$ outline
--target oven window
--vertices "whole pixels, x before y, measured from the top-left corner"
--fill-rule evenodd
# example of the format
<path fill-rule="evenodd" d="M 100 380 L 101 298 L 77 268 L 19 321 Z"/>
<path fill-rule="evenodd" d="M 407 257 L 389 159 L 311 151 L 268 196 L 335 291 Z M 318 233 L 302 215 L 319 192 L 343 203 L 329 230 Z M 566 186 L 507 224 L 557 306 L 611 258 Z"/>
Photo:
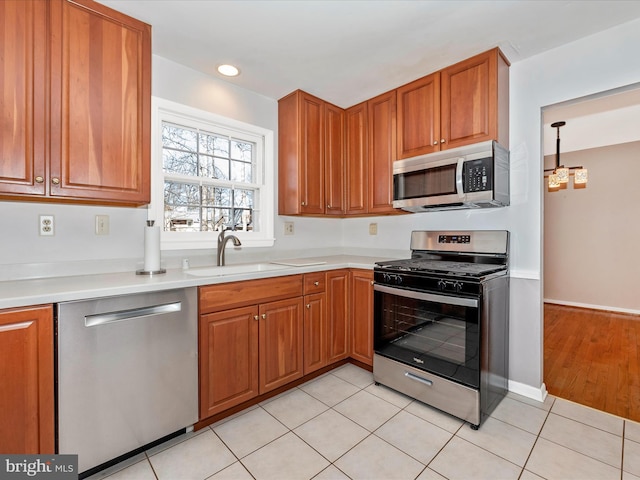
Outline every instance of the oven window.
<path fill-rule="evenodd" d="M 394 200 L 402 200 L 443 195 L 456 194 L 456 164 L 448 165 L 394 175 Z"/>
<path fill-rule="evenodd" d="M 480 342 L 478 323 L 480 307 L 469 307 L 422 300 L 375 291 L 375 323 L 374 346 L 377 353 L 417 368 L 422 369 L 476 388 L 479 386 L 480 357 L 479 346 Z M 447 296 L 441 296 L 445 301 Z"/>

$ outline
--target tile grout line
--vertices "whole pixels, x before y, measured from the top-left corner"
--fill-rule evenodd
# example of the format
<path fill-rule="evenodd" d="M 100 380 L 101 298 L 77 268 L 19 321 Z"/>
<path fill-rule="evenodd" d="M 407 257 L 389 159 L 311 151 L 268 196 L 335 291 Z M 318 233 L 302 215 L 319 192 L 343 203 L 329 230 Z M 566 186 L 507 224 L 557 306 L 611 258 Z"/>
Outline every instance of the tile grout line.
<path fill-rule="evenodd" d="M 625 444 L 626 440 L 625 436 L 626 428 L 626 421 L 623 422 L 622 437 L 622 449 L 621 453 L 620 470 L 620 479 L 623 480 L 624 476 L 624 460 Z"/>
<path fill-rule="evenodd" d="M 520 476 L 521 477 L 525 470 L 533 452 L 540 438 L 540 435 L 551 413 L 551 407 L 547 412 L 544 420 L 537 434 L 536 433 L 536 438 L 528 455 L 524 463 Z M 531 472 L 539 476 L 542 476 L 537 473 L 532 471 Z M 555 398 L 553 402 L 555 404 Z"/>

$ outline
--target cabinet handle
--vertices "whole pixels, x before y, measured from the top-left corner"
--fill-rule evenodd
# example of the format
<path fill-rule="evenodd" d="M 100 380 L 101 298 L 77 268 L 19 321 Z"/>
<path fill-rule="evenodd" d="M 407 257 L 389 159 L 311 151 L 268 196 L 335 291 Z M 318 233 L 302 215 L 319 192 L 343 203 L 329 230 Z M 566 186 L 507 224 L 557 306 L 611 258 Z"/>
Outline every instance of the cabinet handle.
<path fill-rule="evenodd" d="M 436 146 L 440 143 L 438 141 L 434 141 L 433 145 Z"/>
<path fill-rule="evenodd" d="M 59 185 L 60 183 L 60 179 L 56 177 L 53 177 L 51 180 L 52 184 L 55 185 Z"/>
<path fill-rule="evenodd" d="M 369 282 L 371 283 L 369 284 L 374 285 L 374 281 L 373 280 Z"/>
<path fill-rule="evenodd" d="M 301 201 L 301 206 L 306 206 L 306 202 L 304 200 L 302 203 Z"/>
<path fill-rule="evenodd" d="M 256 314 L 254 317 L 254 320 L 258 320 L 259 318 L 258 314 L 257 316 Z"/>
<path fill-rule="evenodd" d="M 310 304 L 307 304 L 306 307 L 308 309 L 310 309 Z"/>
<path fill-rule="evenodd" d="M 319 282 L 317 280 L 315 283 L 314 281 L 314 286 L 319 286 Z"/>
<path fill-rule="evenodd" d="M 440 143 L 445 143 L 446 142 L 444 138 L 442 139 L 441 139 Z"/>
<path fill-rule="evenodd" d="M 44 178 L 41 176 L 36 176 L 35 178 L 35 182 L 40 184 L 44 182 Z"/>
<path fill-rule="evenodd" d="M 327 204 L 327 208 L 330 209 L 332 208 L 330 204 Z"/>
<path fill-rule="evenodd" d="M 265 313 L 261 315 L 262 319 L 266 319 L 267 315 L 266 313 Z"/>

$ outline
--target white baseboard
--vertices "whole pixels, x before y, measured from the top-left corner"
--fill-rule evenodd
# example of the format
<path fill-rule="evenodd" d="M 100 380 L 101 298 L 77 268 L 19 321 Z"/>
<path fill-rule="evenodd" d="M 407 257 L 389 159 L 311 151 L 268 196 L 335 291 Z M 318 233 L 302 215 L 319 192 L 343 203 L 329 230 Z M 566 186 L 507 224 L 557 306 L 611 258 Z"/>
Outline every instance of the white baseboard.
<path fill-rule="evenodd" d="M 544 402 L 547 396 L 547 392 L 546 387 L 544 383 L 538 388 L 522 383 L 509 380 L 508 383 L 508 388 L 510 392 L 527 397 L 540 402 Z"/>
<path fill-rule="evenodd" d="M 640 310 L 615 307 L 598 305 L 580 303 L 560 300 L 550 299 L 545 298 L 543 301 L 546 303 L 562 305 L 583 308 L 598 310 L 632 314 L 635 315 L 640 315 Z"/>

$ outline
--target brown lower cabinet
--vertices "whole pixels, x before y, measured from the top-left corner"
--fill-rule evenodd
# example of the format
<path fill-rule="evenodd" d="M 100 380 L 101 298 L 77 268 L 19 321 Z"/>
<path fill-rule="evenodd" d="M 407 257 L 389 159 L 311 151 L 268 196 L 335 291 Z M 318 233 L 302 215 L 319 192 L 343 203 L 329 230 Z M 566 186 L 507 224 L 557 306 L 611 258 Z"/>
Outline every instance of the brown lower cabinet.
<path fill-rule="evenodd" d="M 304 331 L 304 374 L 306 375 L 326 366 L 349 357 L 349 268 L 331 271 L 305 274 L 305 294 L 310 293 L 304 297 L 305 310 Z M 315 290 L 310 290 L 307 285 L 315 286 Z M 317 290 L 322 293 L 313 293 Z"/>
<path fill-rule="evenodd" d="M 275 389 L 303 376 L 303 333 L 302 310 L 302 297 L 289 299 L 267 303 L 259 306 L 259 392 L 263 394 Z"/>
<path fill-rule="evenodd" d="M 352 324 L 350 357 L 359 361 L 369 366 L 373 366 L 373 271 L 369 270 L 352 270 L 351 275 L 351 297 L 352 301 L 351 316 Z"/>
<path fill-rule="evenodd" d="M 199 333 L 200 351 L 200 417 L 205 418 L 255 397 L 259 394 L 258 366 L 259 338 L 258 334 L 259 326 L 257 306 L 249 306 L 200 316 Z"/>
<path fill-rule="evenodd" d="M 372 341 L 372 271 L 355 269 L 338 269 L 330 271 L 204 286 L 199 288 L 199 306 L 200 312 L 199 333 L 200 419 L 203 420 L 286 385 L 327 366 L 351 357 L 367 365 L 372 365 L 373 348 Z"/>
<path fill-rule="evenodd" d="M 302 275 L 289 276 L 207 286 L 199 288 L 199 308 L 200 312 L 199 333 L 200 418 L 205 418 L 275 389 L 303 376 L 303 358 Z"/>
<path fill-rule="evenodd" d="M 7 454 L 51 454 L 55 451 L 54 422 L 54 400 L 53 309 L 51 304 L 26 308 L 0 310 L 0 376 L 2 384 L 0 388 L 0 433 L 0 452 Z"/>
<path fill-rule="evenodd" d="M 350 313 L 349 269 L 326 271 L 327 293 L 327 363 L 329 364 L 349 357 L 349 337 L 350 329 L 349 327 Z"/>

